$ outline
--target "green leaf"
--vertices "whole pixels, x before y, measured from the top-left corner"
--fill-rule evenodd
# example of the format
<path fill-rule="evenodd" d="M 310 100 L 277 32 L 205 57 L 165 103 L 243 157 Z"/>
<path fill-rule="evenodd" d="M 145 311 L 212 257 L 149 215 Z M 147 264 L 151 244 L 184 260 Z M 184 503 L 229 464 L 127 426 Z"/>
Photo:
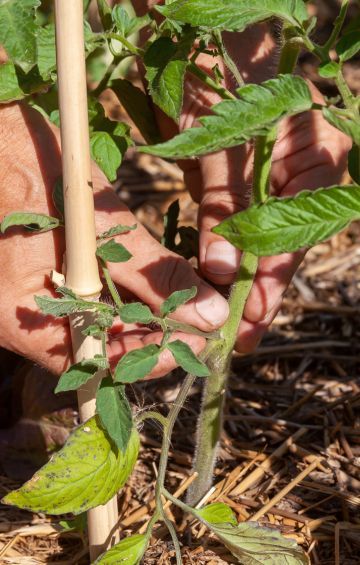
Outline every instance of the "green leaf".
<path fill-rule="evenodd" d="M 179 340 L 174 340 L 176 341 L 169 342 L 166 347 L 170 350 L 177 364 L 181 366 L 186 372 L 199 377 L 204 377 L 209 376 L 210 373 L 208 367 L 201 361 L 197 357 L 186 343 Z"/>
<path fill-rule="evenodd" d="M 360 128 L 358 124 L 353 120 L 344 115 L 340 115 L 340 111 L 329 108 L 323 108 L 322 112 L 326 120 L 333 126 L 338 129 L 352 138 L 356 145 L 360 146 Z"/>
<path fill-rule="evenodd" d="M 82 299 L 78 299 L 77 295 L 70 289 L 65 286 L 58 286 L 55 291 L 65 297 L 76 300 L 80 300 Z"/>
<path fill-rule="evenodd" d="M 139 565 L 149 542 L 148 536 L 141 534 L 136 534 L 122 540 L 117 544 L 101 556 L 95 561 L 94 565 L 116 565 L 120 564 L 127 565 Z"/>
<path fill-rule="evenodd" d="M 236 526 L 228 523 L 219 523 L 215 517 L 215 522 L 211 522 L 211 518 L 204 508 L 204 510 L 194 512 L 198 517 L 223 543 L 242 565 L 309 565 L 309 561 L 307 556 L 294 540 L 283 537 L 277 530 L 273 529 L 260 527 L 256 522 L 247 522 L 241 523 Z M 203 518 L 202 513 L 205 510 L 205 518 Z"/>
<path fill-rule="evenodd" d="M 3 503 L 13 505 L 36 512 L 44 512 L 55 515 L 69 513 L 80 514 L 91 508 L 104 504 L 110 500 L 125 483 L 132 471 L 137 458 L 139 447 L 139 435 L 134 428 L 125 455 L 114 447 L 101 427 L 97 417 L 93 417 L 75 430 L 61 450 L 55 453 L 47 464 L 43 467 L 26 483 L 21 488 L 10 493 L 3 499 Z"/>
<path fill-rule="evenodd" d="M 212 30 L 216 29 L 232 31 L 242 31 L 248 26 L 261 21 L 274 17 L 280 18 L 294 26 L 302 25 L 308 20 L 308 16 L 305 4 L 302 0 L 177 0 L 165 6 L 157 6 L 156 9 L 168 18 L 194 26 L 199 26 L 209 28 Z"/>
<path fill-rule="evenodd" d="M 99 369 L 97 365 L 89 363 L 85 365 L 81 362 L 71 366 L 66 372 L 62 374 L 57 385 L 55 389 L 55 394 L 71 390 L 76 390 L 86 383 L 97 373 Z"/>
<path fill-rule="evenodd" d="M 7 62 L 0 65 L 0 103 L 5 102 L 6 103 L 14 101 L 19 100 L 25 97 L 25 94 L 20 86 L 15 66 L 12 62 Z"/>
<path fill-rule="evenodd" d="M 183 102 L 184 79 L 187 67 L 189 63 L 188 57 L 197 33 L 193 29 L 191 33 L 186 33 L 177 43 L 168 37 L 160 37 L 152 43 L 146 52 L 144 58 L 144 62 L 149 91 L 154 102 L 158 106 L 169 116 L 174 120 L 178 122 Z"/>
<path fill-rule="evenodd" d="M 55 183 L 52 195 L 53 202 L 57 211 L 58 211 L 62 218 L 63 220 L 64 218 L 64 205 L 63 186 L 63 182 L 62 177 L 58 179 Z"/>
<path fill-rule="evenodd" d="M 197 292 L 197 288 L 198 287 L 194 286 L 189 289 L 181 290 L 173 292 L 160 306 L 160 312 L 163 317 L 168 315 L 172 313 L 179 307 L 190 301 L 190 300 L 196 296 Z"/>
<path fill-rule="evenodd" d="M 36 36 L 37 60 L 37 64 L 40 74 L 44 80 L 47 80 L 55 74 L 56 70 L 56 61 L 55 38 L 55 24 L 50 24 L 46 26 L 38 28 Z"/>
<path fill-rule="evenodd" d="M 238 523 L 235 515 L 230 507 L 223 503 L 214 503 L 209 505 L 195 511 L 196 515 L 206 522 L 213 524 L 223 524 L 227 523 L 232 525 L 237 526 Z"/>
<path fill-rule="evenodd" d="M 112 80 L 111 87 L 122 105 L 143 136 L 147 143 L 158 143 L 161 139 L 154 113 L 144 92 L 125 79 Z"/>
<path fill-rule="evenodd" d="M 40 5 L 40 0 L 1 0 L 0 5 L 0 44 L 5 48 L 10 60 L 21 68 L 27 73 L 35 63 L 36 59 L 36 35 L 37 25 L 35 19 L 35 11 Z"/>
<path fill-rule="evenodd" d="M 90 23 L 85 19 L 83 23 L 84 25 L 84 31 L 85 51 L 87 56 L 93 52 L 99 47 L 104 46 L 104 39 L 102 34 L 96 33 L 93 32 Z"/>
<path fill-rule="evenodd" d="M 255 136 L 264 135 L 281 119 L 311 109 L 312 105 L 312 98 L 306 82 L 300 77 L 289 75 L 279 75 L 277 79 L 272 79 L 260 85 L 246 85 L 237 91 L 240 99 L 223 101 L 212 107 L 213 114 L 199 118 L 202 127 L 194 127 L 183 132 L 166 142 L 158 145 L 138 148 L 141 152 L 154 154 L 162 157 L 178 159 L 202 155 L 242 144 Z"/>
<path fill-rule="evenodd" d="M 123 322 L 128 323 L 135 323 L 148 324 L 154 321 L 155 317 L 149 307 L 145 305 L 138 302 L 133 303 L 125 304 L 119 312 L 120 317 Z"/>
<path fill-rule="evenodd" d="M 104 31 L 107 31 L 111 29 L 112 25 L 112 12 L 107 0 L 97 0 L 97 4 L 100 18 Z"/>
<path fill-rule="evenodd" d="M 109 368 L 109 362 L 107 357 L 100 354 L 96 354 L 93 358 L 85 359 L 81 361 L 82 366 L 96 366 L 98 370 L 103 370 Z"/>
<path fill-rule="evenodd" d="M 22 226 L 29 230 L 34 231 L 45 232 L 59 227 L 60 223 L 59 219 L 47 215 L 27 212 L 15 212 L 5 216 L 0 225 L 0 229 L 1 233 L 5 233 L 8 228 L 16 226 Z"/>
<path fill-rule="evenodd" d="M 123 383 L 132 383 L 143 378 L 149 374 L 158 362 L 160 350 L 159 345 L 151 344 L 141 348 L 133 350 L 125 354 L 120 360 L 115 370 L 115 381 Z"/>
<path fill-rule="evenodd" d="M 348 156 L 348 165 L 349 173 L 354 182 L 360 185 L 360 147 L 355 144 L 353 144 L 353 146 Z"/>
<path fill-rule="evenodd" d="M 97 238 L 98 240 L 105 239 L 117 236 L 134 230 L 137 228 L 137 224 L 133 224 L 132 226 L 128 226 L 120 224 L 119 224 L 115 226 L 114 226 L 108 230 L 100 234 Z"/>
<path fill-rule="evenodd" d="M 360 40 L 359 29 L 345 34 L 336 45 L 336 51 L 339 57 L 341 62 L 344 62 L 356 55 L 360 50 Z"/>
<path fill-rule="evenodd" d="M 97 325 L 101 327 L 104 331 L 105 328 L 110 328 L 113 324 L 114 319 L 115 315 L 115 310 L 111 308 L 112 309 L 106 310 L 97 310 L 96 314 L 96 318 L 95 320 Z"/>
<path fill-rule="evenodd" d="M 125 394 L 124 386 L 114 383 L 111 377 L 106 377 L 101 382 L 96 395 L 96 408 L 102 424 L 108 434 L 114 442 L 118 449 L 125 453 L 132 432 L 133 426 L 131 409 Z"/>
<path fill-rule="evenodd" d="M 61 526 L 64 532 L 65 531 L 71 532 L 69 531 L 85 532 L 87 527 L 87 514 L 83 513 L 70 520 L 63 520 L 59 521 L 59 526 Z"/>
<path fill-rule="evenodd" d="M 112 17 L 113 21 L 121 35 L 127 37 L 131 33 L 132 29 L 132 19 L 124 8 L 124 7 L 119 5 L 115 5 L 112 11 Z"/>
<path fill-rule="evenodd" d="M 68 297 L 57 299 L 47 296 L 35 296 L 34 298 L 36 303 L 44 315 L 51 315 L 55 317 L 60 317 L 67 316 L 73 313 L 84 311 L 93 311 L 97 313 L 112 316 L 114 312 L 113 308 L 105 303 L 88 301 L 76 298 Z"/>
<path fill-rule="evenodd" d="M 93 132 L 90 137 L 90 146 L 92 159 L 97 163 L 108 179 L 111 182 L 115 181 L 117 177 L 117 171 L 121 164 L 122 160 L 122 154 L 117 145 L 108 132 L 97 132 Z"/>
<path fill-rule="evenodd" d="M 275 255 L 281 253 L 295 251 L 303 247 L 309 247 L 327 239 L 342 230 L 352 221 L 360 218 L 360 186 L 336 186 L 329 188 L 312 191 L 304 191 L 294 198 L 269 198 L 263 205 L 256 205 L 227 219 L 213 229 L 214 232 L 224 237 L 238 248 L 262 256 Z"/>
<path fill-rule="evenodd" d="M 324 78 L 335 78 L 338 74 L 340 72 L 341 68 L 338 62 L 334 61 L 330 61 L 332 62 L 325 63 L 320 65 L 318 71 L 320 76 Z"/>
<path fill-rule="evenodd" d="M 99 325 L 95 324 L 91 324 L 83 330 L 82 329 L 82 334 L 84 335 L 97 337 L 100 338 L 104 332 L 103 328 Z"/>
<path fill-rule="evenodd" d="M 105 261 L 114 262 L 127 262 L 132 256 L 123 245 L 118 243 L 113 239 L 110 240 L 97 248 L 96 255 Z"/>

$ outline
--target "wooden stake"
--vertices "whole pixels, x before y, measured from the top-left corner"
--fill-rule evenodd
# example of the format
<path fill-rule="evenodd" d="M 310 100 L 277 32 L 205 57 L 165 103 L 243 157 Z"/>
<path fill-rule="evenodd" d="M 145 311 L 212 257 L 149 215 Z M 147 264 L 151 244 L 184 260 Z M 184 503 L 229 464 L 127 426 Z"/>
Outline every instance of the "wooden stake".
<path fill-rule="evenodd" d="M 55 0 L 57 65 L 61 131 L 66 243 L 66 286 L 75 292 L 78 296 L 91 300 L 97 300 L 102 287 L 96 256 L 96 240 L 94 206 L 89 141 L 88 115 L 83 23 L 83 0 Z M 90 557 L 92 561 L 110 545 L 117 520 L 116 500 L 111 500 L 108 504 L 89 511 L 88 518 Z M 81 331 L 93 322 L 93 312 L 87 312 L 70 316 L 70 322 L 74 360 L 78 362 L 102 353 L 101 340 L 84 336 Z M 95 395 L 98 383 L 102 375 L 100 373 L 78 392 L 79 409 L 81 420 L 85 421 L 95 414 Z"/>

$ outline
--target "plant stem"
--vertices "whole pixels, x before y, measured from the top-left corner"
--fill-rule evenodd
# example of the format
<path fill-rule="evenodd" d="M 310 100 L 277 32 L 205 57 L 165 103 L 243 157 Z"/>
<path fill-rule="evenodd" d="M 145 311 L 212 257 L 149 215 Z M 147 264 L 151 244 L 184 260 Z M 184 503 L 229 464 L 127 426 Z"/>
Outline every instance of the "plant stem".
<path fill-rule="evenodd" d="M 340 12 L 334 23 L 334 27 L 332 32 L 329 38 L 325 44 L 321 48 L 324 52 L 328 54 L 336 42 L 338 38 L 344 24 L 348 9 L 349 5 L 349 0 L 343 0 L 341 7 Z"/>
<path fill-rule="evenodd" d="M 258 258 L 249 253 L 244 252 L 236 281 L 231 290 L 229 301 L 230 315 L 222 330 L 223 339 L 212 343 L 212 348 L 208 360 L 210 375 L 206 381 L 203 398 L 202 410 L 199 419 L 197 435 L 197 449 L 193 469 L 198 473 L 198 477 L 192 484 L 188 492 L 187 500 L 192 506 L 206 494 L 212 483 L 213 468 L 216 458 L 217 448 L 222 429 L 222 416 L 232 353 L 247 299 L 254 281 L 258 264 Z M 266 199 L 269 193 L 272 152 L 277 137 L 277 128 L 273 128 L 266 136 L 258 137 L 255 142 L 254 168 L 253 175 L 253 203 L 261 203 Z M 286 42 L 283 47 L 278 70 L 278 74 L 291 73 L 297 63 L 298 48 Z"/>
<path fill-rule="evenodd" d="M 197 435 L 197 451 L 195 457 L 193 469 L 198 473 L 198 477 L 192 484 L 188 491 L 187 500 L 192 505 L 196 504 L 206 493 L 211 486 L 214 465 L 216 458 L 217 447 L 222 428 L 222 416 L 232 352 L 236 339 L 238 327 L 242 317 L 247 298 L 251 289 L 256 272 L 258 263 L 258 258 L 249 253 L 244 253 L 236 281 L 233 286 L 229 300 L 230 315 L 222 330 L 223 339 L 212 343 L 211 351 L 207 363 L 210 370 L 210 375 L 206 380 L 201 414 L 199 420 Z"/>
<path fill-rule="evenodd" d="M 260 203 L 265 201 L 269 193 L 270 187 L 270 179 L 272 154 L 277 135 L 277 128 L 275 127 L 265 136 L 261 136 L 257 138 L 255 144 L 253 178 L 253 189 L 252 198 L 254 203 Z"/>
<path fill-rule="evenodd" d="M 182 385 L 178 395 L 172 406 L 168 415 L 163 437 L 161 455 L 159 464 L 158 475 L 156 486 L 156 500 L 157 508 L 162 508 L 161 494 L 165 479 L 169 450 L 173 428 L 179 413 L 183 406 L 189 392 L 195 380 L 195 377 L 191 375 L 187 375 Z"/>
<path fill-rule="evenodd" d="M 135 46 L 124 37 L 121 35 L 117 33 L 109 32 L 105 32 L 104 36 L 109 39 L 113 39 L 118 41 L 124 45 L 131 53 L 137 56 L 143 56 L 144 54 L 144 50 Z"/>
<path fill-rule="evenodd" d="M 180 548 L 176 533 L 172 524 L 167 518 L 163 509 L 162 494 L 163 492 L 169 453 L 169 449 L 174 425 L 195 380 L 194 376 L 188 374 L 185 379 L 182 385 L 178 395 L 171 408 L 163 427 L 163 435 L 162 446 L 155 492 L 156 508 L 157 513 L 161 516 L 169 531 L 174 544 L 176 555 L 177 565 L 181 565 L 182 561 Z"/>
<path fill-rule="evenodd" d="M 121 309 L 124 304 L 121 299 L 117 289 L 111 277 L 108 269 L 105 262 L 101 259 L 101 268 L 109 290 L 113 300 L 115 304 L 118 309 Z"/>
<path fill-rule="evenodd" d="M 174 526 L 164 513 L 163 513 L 162 517 L 165 524 L 168 529 L 172 539 L 175 551 L 177 565 L 182 565 L 182 561 L 181 550 L 180 546 Z"/>
<path fill-rule="evenodd" d="M 232 74 L 236 81 L 239 87 L 244 86 L 245 83 L 237 66 L 229 54 L 225 46 L 222 36 L 221 32 L 219 30 L 215 30 L 213 33 L 214 40 L 221 56 L 225 64 L 228 69 Z"/>
<path fill-rule="evenodd" d="M 163 428 L 167 428 L 167 419 L 161 414 L 157 412 L 153 411 L 145 411 L 135 417 L 136 424 L 139 424 L 143 422 L 148 419 L 156 420 L 157 421 L 161 424 Z"/>
<path fill-rule="evenodd" d="M 191 507 L 182 501 L 175 497 L 168 491 L 164 487 L 163 491 L 163 495 L 175 505 L 177 506 L 186 513 L 193 514 L 195 518 L 196 517 L 196 513 L 194 512 L 194 508 Z"/>
<path fill-rule="evenodd" d="M 358 111 L 356 99 L 352 93 L 347 83 L 341 70 L 337 75 L 334 80 L 339 91 L 343 99 L 346 108 L 352 111 L 354 119 L 358 119 Z"/>
<path fill-rule="evenodd" d="M 231 92 L 224 87 L 218 84 L 213 80 L 211 76 L 206 73 L 193 62 L 191 60 L 188 67 L 188 71 L 202 81 L 206 85 L 214 91 L 218 93 L 223 99 L 228 99 L 232 100 L 236 98 Z"/>
<path fill-rule="evenodd" d="M 209 339 L 219 339 L 221 335 L 219 331 L 209 332 L 204 332 L 190 325 L 185 323 L 179 322 L 171 318 L 167 318 L 163 319 L 156 318 L 155 321 L 161 322 L 165 322 L 166 327 L 174 331 L 179 331 L 190 334 L 195 335 Z"/>

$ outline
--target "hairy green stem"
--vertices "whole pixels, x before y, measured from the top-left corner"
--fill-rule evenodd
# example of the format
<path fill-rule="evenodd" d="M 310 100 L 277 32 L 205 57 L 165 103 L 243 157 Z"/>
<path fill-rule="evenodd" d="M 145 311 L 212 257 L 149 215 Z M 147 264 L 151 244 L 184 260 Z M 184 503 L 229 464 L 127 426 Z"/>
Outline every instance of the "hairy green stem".
<path fill-rule="evenodd" d="M 210 370 L 210 376 L 206 379 L 201 414 L 199 419 L 197 435 L 197 448 L 193 468 L 198 474 L 197 479 L 193 482 L 188 491 L 187 498 L 189 504 L 194 505 L 206 494 L 212 483 L 214 465 L 216 458 L 218 443 L 222 428 L 222 416 L 232 352 L 235 344 L 239 324 L 242 317 L 247 298 L 251 289 L 256 272 L 258 263 L 258 258 L 249 253 L 244 253 L 236 281 L 233 286 L 229 300 L 230 315 L 223 329 L 223 339 L 212 343 L 207 364 Z"/>
<path fill-rule="evenodd" d="M 194 62 L 190 61 L 188 68 L 188 71 L 202 81 L 206 85 L 214 91 L 218 93 L 223 99 L 228 99 L 232 100 L 236 98 L 231 92 L 224 87 L 218 84 L 213 80 L 211 76 L 198 67 Z"/>
<path fill-rule="evenodd" d="M 109 32 L 105 32 L 104 36 L 109 39 L 113 39 L 118 41 L 124 45 L 133 55 L 139 56 L 143 56 L 145 52 L 144 51 L 144 50 L 135 46 L 124 37 L 121 35 L 117 33 Z"/>
<path fill-rule="evenodd" d="M 215 30 L 213 33 L 214 40 L 221 56 L 225 64 L 225 65 L 232 74 L 236 81 L 239 87 L 244 86 L 244 81 L 242 76 L 237 66 L 232 58 L 229 54 L 225 46 L 222 36 L 221 32 L 219 30 Z"/>
<path fill-rule="evenodd" d="M 182 385 L 178 395 L 171 408 L 166 420 L 166 425 L 164 428 L 161 455 L 159 464 L 158 475 L 156 486 L 156 503 L 158 508 L 162 508 L 162 501 L 161 499 L 162 489 L 164 485 L 165 478 L 172 432 L 178 415 L 182 408 L 189 392 L 195 380 L 195 377 L 191 375 L 187 375 Z"/>
<path fill-rule="evenodd" d="M 359 118 L 357 102 L 355 97 L 352 93 L 343 75 L 342 71 L 340 71 L 335 78 L 335 82 L 338 89 L 343 99 L 344 104 L 347 109 L 353 111 L 353 118 L 359 122 Z"/>
<path fill-rule="evenodd" d="M 182 565 L 182 561 L 181 550 L 178 538 L 177 537 L 176 531 L 173 524 L 163 512 L 162 518 L 171 536 L 175 551 L 176 560 L 176 564 L 178 565 Z"/>
<path fill-rule="evenodd" d="M 340 12 L 334 23 L 334 27 L 332 32 L 329 38 L 325 44 L 321 48 L 327 55 L 335 44 L 343 27 L 348 10 L 350 0 L 343 0 L 341 7 Z"/>
<path fill-rule="evenodd" d="M 209 339 L 220 339 L 220 331 L 208 332 L 204 332 L 190 325 L 185 323 L 179 322 L 171 318 L 166 318 L 165 320 L 161 320 L 165 322 L 166 327 L 174 331 L 179 331 L 190 334 L 195 335 Z M 160 323 L 160 319 L 154 319 L 159 323 Z"/>
<path fill-rule="evenodd" d="M 109 290 L 113 300 L 115 304 L 118 309 L 121 309 L 124 304 L 121 299 L 117 289 L 111 277 L 108 269 L 105 262 L 101 260 L 101 268 Z"/>
<path fill-rule="evenodd" d="M 177 506 L 186 513 L 189 513 L 194 515 L 195 517 L 194 509 L 182 501 L 175 497 L 168 491 L 164 488 L 162 490 L 163 495 L 175 505 Z"/>
<path fill-rule="evenodd" d="M 210 374 L 205 384 L 202 408 L 199 420 L 197 435 L 197 448 L 193 468 L 198 474 L 197 478 L 188 490 L 187 501 L 194 506 L 206 493 L 211 486 L 218 445 L 222 429 L 222 415 L 228 380 L 232 353 L 236 341 L 237 333 L 243 314 L 246 302 L 252 287 L 256 274 L 258 263 L 258 258 L 249 253 L 244 253 L 236 281 L 232 288 L 229 300 L 230 313 L 229 318 L 222 330 L 223 339 L 212 343 L 211 352 L 208 359 Z M 273 128 L 266 136 L 258 137 L 255 142 L 254 166 L 253 175 L 253 203 L 261 203 L 266 199 L 269 193 L 272 153 L 277 134 L 277 128 Z M 286 42 L 283 47 L 278 70 L 278 74 L 291 73 L 296 65 L 299 48 Z"/>
<path fill-rule="evenodd" d="M 141 423 L 148 419 L 156 420 L 157 421 L 161 424 L 163 428 L 166 428 L 167 424 L 167 418 L 165 417 L 161 414 L 157 412 L 153 411 L 146 411 L 135 416 L 135 423 L 136 425 Z"/>

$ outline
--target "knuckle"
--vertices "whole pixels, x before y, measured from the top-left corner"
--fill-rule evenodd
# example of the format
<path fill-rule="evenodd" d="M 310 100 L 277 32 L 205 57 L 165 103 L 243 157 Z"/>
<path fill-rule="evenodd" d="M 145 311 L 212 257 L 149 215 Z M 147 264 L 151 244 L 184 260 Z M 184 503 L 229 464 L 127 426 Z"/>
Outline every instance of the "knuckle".
<path fill-rule="evenodd" d="M 160 292 L 163 298 L 167 298 L 170 294 L 176 290 L 181 290 L 189 287 L 192 283 L 192 268 L 185 260 L 180 257 L 174 257 L 172 259 L 167 261 L 166 269 L 163 269 L 160 275 L 160 279 L 158 281 Z"/>
<path fill-rule="evenodd" d="M 212 218 L 217 220 L 221 220 L 236 212 L 247 208 L 250 202 L 251 191 L 249 190 L 236 191 L 234 186 L 232 191 L 216 190 L 206 192 L 203 197 L 199 207 L 199 220 L 202 221 L 207 218 Z"/>

